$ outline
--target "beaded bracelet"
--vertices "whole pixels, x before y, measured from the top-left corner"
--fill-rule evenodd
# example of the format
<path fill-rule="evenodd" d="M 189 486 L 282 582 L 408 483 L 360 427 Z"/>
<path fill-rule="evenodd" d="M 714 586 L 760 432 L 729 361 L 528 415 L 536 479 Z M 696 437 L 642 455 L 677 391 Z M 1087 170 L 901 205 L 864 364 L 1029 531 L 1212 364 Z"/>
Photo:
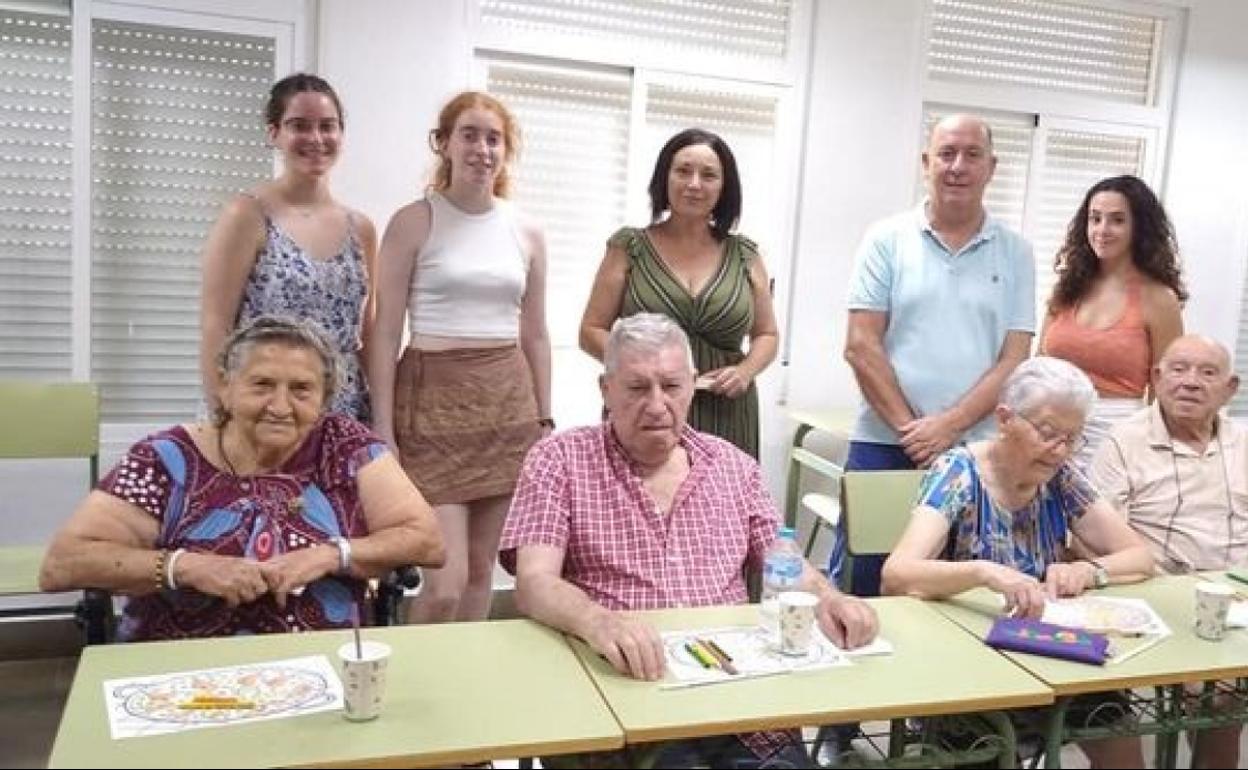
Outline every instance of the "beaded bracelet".
<path fill-rule="evenodd" d="M 154 577 L 155 586 L 157 591 L 165 590 L 166 586 L 165 584 L 166 576 L 165 567 L 169 552 L 165 549 L 160 549 L 157 554 Z"/>

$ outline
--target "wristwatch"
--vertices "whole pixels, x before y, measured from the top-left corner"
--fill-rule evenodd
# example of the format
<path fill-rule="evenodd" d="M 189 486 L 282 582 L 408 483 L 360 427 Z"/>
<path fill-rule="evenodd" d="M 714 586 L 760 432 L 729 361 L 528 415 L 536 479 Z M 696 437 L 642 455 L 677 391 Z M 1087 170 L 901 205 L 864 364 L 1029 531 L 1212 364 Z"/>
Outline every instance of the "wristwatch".
<path fill-rule="evenodd" d="M 1094 569 L 1093 578 L 1093 582 L 1094 588 L 1099 589 L 1109 586 L 1109 574 L 1105 567 L 1095 560 L 1089 559 L 1088 563 L 1092 565 Z"/>

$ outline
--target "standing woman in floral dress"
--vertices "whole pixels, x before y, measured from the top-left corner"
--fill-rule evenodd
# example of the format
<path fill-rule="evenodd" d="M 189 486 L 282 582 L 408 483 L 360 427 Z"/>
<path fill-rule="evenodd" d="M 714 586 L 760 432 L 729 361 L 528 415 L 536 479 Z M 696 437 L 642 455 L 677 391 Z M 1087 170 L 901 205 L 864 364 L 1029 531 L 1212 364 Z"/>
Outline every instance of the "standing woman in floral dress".
<path fill-rule="evenodd" d="M 261 315 L 291 317 L 315 323 L 330 337 L 344 361 L 343 384 L 328 409 L 367 422 L 370 416 L 369 399 L 362 368 L 363 349 L 371 326 L 377 249 L 375 228 L 368 218 L 333 199 L 328 177 L 342 150 L 344 122 L 340 100 L 330 84 L 316 75 L 297 72 L 274 83 L 265 111 L 268 141 L 282 157 L 280 176 L 228 201 L 209 235 L 202 258 L 200 363 L 204 397 L 213 413 L 221 383 L 216 361 L 224 341 L 234 329 Z"/>

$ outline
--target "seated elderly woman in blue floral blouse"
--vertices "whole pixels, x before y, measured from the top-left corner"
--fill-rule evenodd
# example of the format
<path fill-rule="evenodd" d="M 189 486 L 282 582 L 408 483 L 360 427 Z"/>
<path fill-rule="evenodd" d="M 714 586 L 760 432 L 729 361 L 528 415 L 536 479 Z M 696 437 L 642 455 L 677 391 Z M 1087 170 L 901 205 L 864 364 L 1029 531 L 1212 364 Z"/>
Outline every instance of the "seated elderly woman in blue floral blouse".
<path fill-rule="evenodd" d="M 1037 357 L 1020 364 L 1004 384 L 996 415 L 1000 432 L 994 439 L 956 447 L 939 457 L 923 480 L 910 523 L 884 566 L 883 592 L 938 600 L 980 585 L 1004 595 L 1007 611 L 1035 619 L 1042 615 L 1046 598 L 1073 596 L 1093 587 L 1143 580 L 1153 573 L 1153 559 L 1148 548 L 1107 501 L 1101 498 L 1083 475 L 1067 462 L 1080 447 L 1084 422 L 1097 396 L 1086 376 L 1073 365 L 1055 358 Z M 1138 738 L 1117 738 L 1083 744 L 1093 767 L 1143 767 Z M 1075 560 L 1068 546 L 1072 537 L 1091 558 Z"/>

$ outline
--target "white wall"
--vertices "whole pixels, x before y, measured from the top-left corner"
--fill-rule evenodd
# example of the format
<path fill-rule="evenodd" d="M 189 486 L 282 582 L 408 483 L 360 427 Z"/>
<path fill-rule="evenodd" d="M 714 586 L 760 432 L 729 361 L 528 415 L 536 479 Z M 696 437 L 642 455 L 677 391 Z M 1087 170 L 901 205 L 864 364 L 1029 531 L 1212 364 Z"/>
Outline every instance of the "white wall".
<path fill-rule="evenodd" d="M 798 406 L 846 405 L 857 399 L 857 388 L 841 356 L 847 317 L 843 309 L 852 257 L 864 230 L 873 221 L 912 204 L 917 153 L 913 149 L 921 121 L 920 71 L 921 35 L 920 4 L 910 0 L 879 0 L 867 4 L 856 0 L 826 0 L 816 3 L 814 52 L 812 56 L 803 179 L 800 201 L 794 300 L 788 402 Z"/>
<path fill-rule="evenodd" d="M 333 178 L 335 194 L 343 201 L 371 216 L 381 235 L 392 212 L 421 194 L 433 165 L 427 137 L 441 106 L 451 95 L 469 86 L 471 58 L 467 21 L 468 3 L 463 0 L 438 0 L 434 2 L 411 2 L 407 0 L 321 0 L 318 30 L 318 71 L 337 88 L 346 110 L 346 149 Z"/>
<path fill-rule="evenodd" d="M 1163 193 L 1183 253 L 1185 278 L 1191 297 L 1185 312 L 1186 329 L 1210 335 L 1233 349 L 1248 251 L 1248 159 L 1248 50 L 1243 35 L 1248 26 L 1248 5 L 1240 0 L 1196 0 L 1190 9 L 1186 47 L 1178 81 L 1167 178 Z"/>

